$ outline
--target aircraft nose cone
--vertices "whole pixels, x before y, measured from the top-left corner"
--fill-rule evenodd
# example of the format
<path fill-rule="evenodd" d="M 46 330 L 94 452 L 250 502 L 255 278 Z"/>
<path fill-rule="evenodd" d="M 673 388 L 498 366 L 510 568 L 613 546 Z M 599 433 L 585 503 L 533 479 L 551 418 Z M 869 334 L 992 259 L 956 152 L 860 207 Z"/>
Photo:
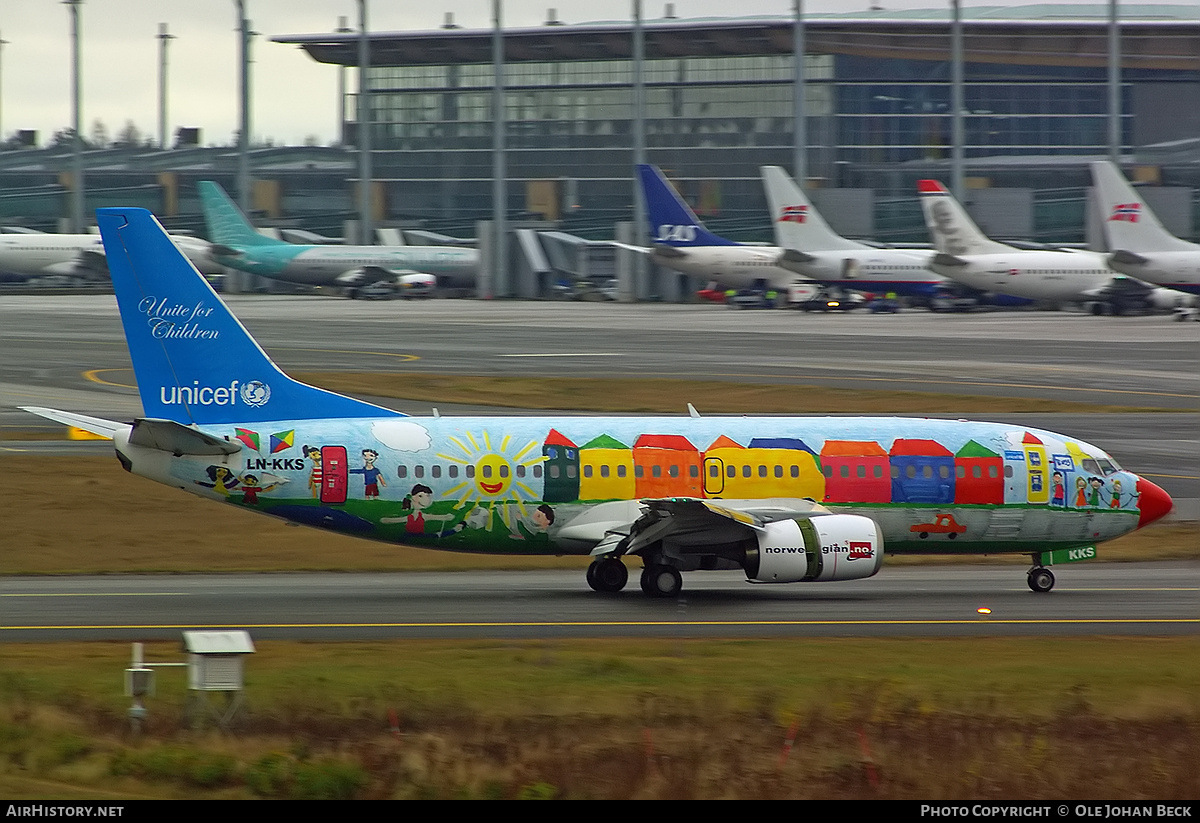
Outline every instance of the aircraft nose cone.
<path fill-rule="evenodd" d="M 1138 528 L 1144 527 L 1168 514 L 1173 507 L 1173 502 L 1168 493 L 1154 483 L 1143 478 L 1139 477 L 1137 484 L 1138 500 L 1140 513 Z"/>

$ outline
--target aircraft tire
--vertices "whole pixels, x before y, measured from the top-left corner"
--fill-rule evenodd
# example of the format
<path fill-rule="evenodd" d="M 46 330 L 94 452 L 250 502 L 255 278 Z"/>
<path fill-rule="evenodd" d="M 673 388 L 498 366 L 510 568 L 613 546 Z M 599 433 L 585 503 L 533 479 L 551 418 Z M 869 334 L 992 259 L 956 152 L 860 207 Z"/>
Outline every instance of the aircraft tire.
<path fill-rule="evenodd" d="M 1049 569 L 1043 567 L 1039 567 L 1031 570 L 1028 574 L 1027 582 L 1030 589 L 1035 592 L 1039 593 L 1043 593 L 1051 591 L 1055 584 L 1055 578 L 1053 574 Z"/>
<path fill-rule="evenodd" d="M 643 592 L 651 597 L 662 598 L 670 598 L 678 596 L 682 588 L 682 576 L 674 567 L 662 564 L 650 564 L 643 569 L 640 582 Z"/>
<path fill-rule="evenodd" d="M 621 591 L 625 586 L 628 580 L 628 571 L 623 562 L 614 558 L 597 559 L 587 569 L 587 581 L 590 587 L 595 591 L 603 593 L 613 593 Z"/>

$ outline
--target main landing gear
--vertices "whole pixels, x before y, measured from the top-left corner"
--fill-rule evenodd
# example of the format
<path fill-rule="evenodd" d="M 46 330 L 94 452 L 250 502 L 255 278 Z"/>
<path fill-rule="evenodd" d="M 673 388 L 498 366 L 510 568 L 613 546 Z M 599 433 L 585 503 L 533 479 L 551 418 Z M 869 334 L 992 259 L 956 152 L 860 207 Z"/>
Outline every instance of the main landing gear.
<path fill-rule="evenodd" d="M 617 558 L 610 557 L 597 559 L 587 569 L 587 582 L 594 591 L 605 593 L 614 593 L 623 589 L 628 579 L 628 572 L 624 564 Z"/>
<path fill-rule="evenodd" d="M 640 586 L 643 592 L 649 596 L 660 598 L 671 598 L 677 596 L 682 588 L 682 578 L 680 572 L 671 565 L 652 563 L 645 566 L 640 576 Z M 589 585 L 593 590 L 603 593 L 613 593 L 623 590 L 628 580 L 628 570 L 622 561 L 614 557 L 596 559 L 588 568 L 586 577 Z"/>
<path fill-rule="evenodd" d="M 1055 584 L 1055 578 L 1052 572 L 1048 568 L 1039 565 L 1029 570 L 1027 577 L 1027 583 L 1030 589 L 1035 592 L 1042 593 L 1051 591 Z"/>

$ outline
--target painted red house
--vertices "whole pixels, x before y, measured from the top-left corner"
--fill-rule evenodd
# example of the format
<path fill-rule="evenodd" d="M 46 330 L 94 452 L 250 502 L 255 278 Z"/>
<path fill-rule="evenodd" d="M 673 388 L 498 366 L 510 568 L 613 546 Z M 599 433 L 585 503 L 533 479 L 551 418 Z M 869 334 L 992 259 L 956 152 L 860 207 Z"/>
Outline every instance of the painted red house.
<path fill-rule="evenodd" d="M 956 477 L 954 502 L 962 504 L 1003 504 L 1004 497 L 1003 459 L 1000 455 L 975 441 L 970 439 L 955 455 L 955 469 Z"/>
<path fill-rule="evenodd" d="M 822 470 L 826 478 L 825 503 L 854 502 L 886 503 L 891 501 L 891 480 L 888 454 L 877 442 L 869 441 L 826 440 L 820 455 Z"/>

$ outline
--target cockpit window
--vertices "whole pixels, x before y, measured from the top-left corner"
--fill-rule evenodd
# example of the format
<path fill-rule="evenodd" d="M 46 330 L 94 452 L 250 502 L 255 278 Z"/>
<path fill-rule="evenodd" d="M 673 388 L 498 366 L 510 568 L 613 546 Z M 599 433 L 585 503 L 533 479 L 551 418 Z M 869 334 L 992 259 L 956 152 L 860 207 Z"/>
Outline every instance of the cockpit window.
<path fill-rule="evenodd" d="M 1102 474 L 1098 463 L 1095 459 L 1087 458 L 1082 461 L 1082 467 L 1085 472 L 1092 474 Z"/>
<path fill-rule="evenodd" d="M 1102 458 L 1098 460 L 1099 465 L 1105 476 L 1112 474 L 1119 471 L 1119 466 L 1116 465 L 1115 461 Z"/>

